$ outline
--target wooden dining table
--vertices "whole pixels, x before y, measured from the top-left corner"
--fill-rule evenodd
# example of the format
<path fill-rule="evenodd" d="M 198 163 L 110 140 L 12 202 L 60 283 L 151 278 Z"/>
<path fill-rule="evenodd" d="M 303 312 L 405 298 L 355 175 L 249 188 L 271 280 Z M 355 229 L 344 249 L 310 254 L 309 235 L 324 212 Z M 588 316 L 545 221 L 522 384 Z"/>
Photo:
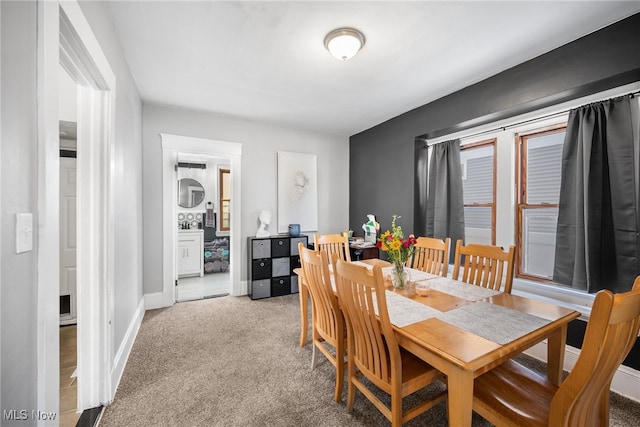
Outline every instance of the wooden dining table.
<path fill-rule="evenodd" d="M 388 312 L 399 344 L 446 375 L 448 392 L 447 398 L 449 426 L 471 426 L 472 415 L 474 379 L 479 376 L 536 344 L 547 339 L 547 378 L 557 386 L 561 383 L 568 323 L 579 317 L 580 312 L 545 302 L 492 290 L 417 271 L 410 270 L 409 284 L 402 290 L 396 289 L 386 280 Z M 358 262 L 364 265 L 378 264 L 385 267 L 390 264 L 380 260 L 367 260 Z M 427 295 L 418 295 L 416 287 L 426 289 Z M 302 271 L 298 271 L 300 278 L 302 283 Z"/>

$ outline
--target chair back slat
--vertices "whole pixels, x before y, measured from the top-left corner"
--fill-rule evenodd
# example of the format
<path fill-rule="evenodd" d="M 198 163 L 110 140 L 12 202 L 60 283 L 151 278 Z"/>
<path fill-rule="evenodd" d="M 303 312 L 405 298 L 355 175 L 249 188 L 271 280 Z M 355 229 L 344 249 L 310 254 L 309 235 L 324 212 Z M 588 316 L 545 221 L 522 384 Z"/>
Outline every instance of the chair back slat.
<path fill-rule="evenodd" d="M 461 240 L 458 240 L 456 244 L 454 267 L 452 275 L 453 279 L 495 290 L 502 290 L 506 293 L 511 293 L 514 272 L 515 250 L 515 246 L 510 246 L 509 250 L 505 251 L 500 247 L 491 245 L 471 244 L 463 246 Z"/>
<path fill-rule="evenodd" d="M 417 237 L 413 257 L 407 260 L 407 266 L 432 274 L 446 276 L 448 267 L 450 242 L 450 238 L 446 238 L 443 242 L 441 239 L 426 237 Z"/>
<path fill-rule="evenodd" d="M 333 254 L 337 255 L 340 260 L 351 261 L 348 238 L 339 234 L 333 234 L 319 235 L 314 232 L 314 249 L 323 251 L 327 253 L 327 259 L 331 262 Z"/>
<path fill-rule="evenodd" d="M 564 425 L 576 426 L 607 425 L 608 417 L 608 399 L 610 386 L 613 376 L 637 340 L 640 324 L 640 276 L 637 276 L 631 291 L 615 295 L 607 290 L 598 292 L 593 304 L 580 355 L 573 369 L 555 394 L 551 404 L 549 420 L 565 420 Z"/>

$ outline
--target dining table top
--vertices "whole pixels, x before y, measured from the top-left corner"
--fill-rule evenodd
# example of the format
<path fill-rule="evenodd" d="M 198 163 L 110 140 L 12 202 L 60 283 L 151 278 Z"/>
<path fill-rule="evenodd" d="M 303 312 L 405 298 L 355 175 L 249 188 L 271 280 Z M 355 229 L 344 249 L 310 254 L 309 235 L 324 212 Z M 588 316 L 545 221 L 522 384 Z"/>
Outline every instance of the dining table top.
<path fill-rule="evenodd" d="M 394 289 L 390 279 L 392 265 L 384 260 L 370 259 L 354 262 L 372 269 L 375 264 L 381 267 L 385 281 L 387 308 L 400 345 L 447 375 L 449 425 L 464 426 L 471 425 L 473 394 L 473 379 L 540 342 L 547 340 L 548 362 L 547 376 L 552 383 L 559 384 L 561 380 L 568 323 L 581 315 L 577 311 L 546 302 L 493 290 L 408 268 L 409 283 L 402 289 Z"/>
<path fill-rule="evenodd" d="M 382 260 L 355 261 L 368 267 L 379 265 L 382 269 L 387 295 L 387 303 L 390 319 L 398 334 L 403 335 L 448 359 L 467 370 L 475 370 L 482 366 L 496 359 L 495 351 L 510 354 L 512 348 L 521 349 L 526 342 L 538 341 L 559 323 L 565 324 L 581 315 L 575 310 L 546 302 L 493 290 L 408 268 L 409 280 L 403 289 L 394 289 L 389 276 L 392 265 Z M 419 295 L 415 288 L 427 288 L 426 295 Z M 407 316 L 406 312 L 417 312 L 415 316 Z"/>

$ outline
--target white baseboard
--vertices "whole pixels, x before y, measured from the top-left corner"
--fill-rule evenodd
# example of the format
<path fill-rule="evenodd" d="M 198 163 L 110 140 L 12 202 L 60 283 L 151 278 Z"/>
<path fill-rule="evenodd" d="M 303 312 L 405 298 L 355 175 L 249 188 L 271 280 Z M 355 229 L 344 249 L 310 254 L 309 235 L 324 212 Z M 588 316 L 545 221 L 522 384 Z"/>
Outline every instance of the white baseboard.
<path fill-rule="evenodd" d="M 144 294 L 143 299 L 144 297 L 144 309 L 147 310 L 162 308 L 166 306 L 164 302 L 163 292 L 158 292 L 154 293 Z"/>
<path fill-rule="evenodd" d="M 637 402 L 640 402 L 640 371 L 635 370 L 626 366 L 620 366 L 613 378 L 611 386 L 612 391 Z M 577 360 L 581 350 L 574 347 L 566 345 L 565 349 L 564 370 L 571 371 Z M 547 343 L 544 341 L 529 349 L 525 353 L 535 358 L 547 362 Z"/>
<path fill-rule="evenodd" d="M 123 340 L 115 355 L 113 367 L 111 374 L 111 382 L 112 388 L 111 392 L 112 400 L 115 396 L 115 394 L 134 343 L 140 327 L 145 311 L 144 297 L 140 302 L 128 327 Z"/>
<path fill-rule="evenodd" d="M 245 281 L 241 280 L 240 282 L 239 280 L 239 286 L 233 286 L 232 291 L 232 296 L 239 296 L 248 295 L 248 281 L 244 280 Z"/>

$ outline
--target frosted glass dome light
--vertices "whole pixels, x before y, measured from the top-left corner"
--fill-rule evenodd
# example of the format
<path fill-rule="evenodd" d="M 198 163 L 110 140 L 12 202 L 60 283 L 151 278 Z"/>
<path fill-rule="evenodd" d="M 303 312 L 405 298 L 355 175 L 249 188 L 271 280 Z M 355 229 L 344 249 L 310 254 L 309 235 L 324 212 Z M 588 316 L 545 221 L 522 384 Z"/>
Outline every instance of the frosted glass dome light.
<path fill-rule="evenodd" d="M 340 28 L 331 32 L 325 37 L 324 44 L 327 50 L 336 58 L 342 60 L 346 60 L 356 55 L 359 50 L 365 45 L 365 38 L 363 34 L 357 30 L 350 28 Z"/>

